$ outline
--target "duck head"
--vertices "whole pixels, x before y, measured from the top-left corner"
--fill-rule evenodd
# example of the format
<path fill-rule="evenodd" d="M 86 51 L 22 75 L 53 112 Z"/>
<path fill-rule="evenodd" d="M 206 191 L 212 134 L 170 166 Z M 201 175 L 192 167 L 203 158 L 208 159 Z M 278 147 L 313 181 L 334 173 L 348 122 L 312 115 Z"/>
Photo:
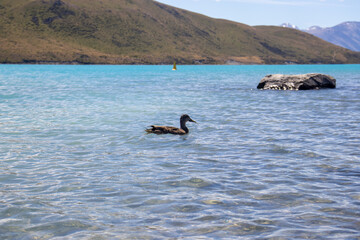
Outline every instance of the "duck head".
<path fill-rule="evenodd" d="M 197 122 L 191 119 L 189 115 L 185 114 L 181 116 L 180 121 L 181 122 L 182 122 L 186 123 L 187 121 L 197 123 Z"/>

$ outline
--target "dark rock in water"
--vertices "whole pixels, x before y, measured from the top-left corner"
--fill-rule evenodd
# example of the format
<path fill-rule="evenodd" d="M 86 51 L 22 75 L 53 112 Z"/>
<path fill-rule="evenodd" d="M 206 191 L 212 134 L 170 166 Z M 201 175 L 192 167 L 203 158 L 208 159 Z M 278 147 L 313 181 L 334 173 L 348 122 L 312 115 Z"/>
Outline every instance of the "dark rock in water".
<path fill-rule="evenodd" d="M 288 90 L 307 90 L 325 88 L 336 88 L 336 79 L 328 75 L 313 73 L 309 74 L 295 75 L 286 75 L 280 74 L 268 75 L 263 78 L 260 82 L 257 87 L 259 89 Z"/>

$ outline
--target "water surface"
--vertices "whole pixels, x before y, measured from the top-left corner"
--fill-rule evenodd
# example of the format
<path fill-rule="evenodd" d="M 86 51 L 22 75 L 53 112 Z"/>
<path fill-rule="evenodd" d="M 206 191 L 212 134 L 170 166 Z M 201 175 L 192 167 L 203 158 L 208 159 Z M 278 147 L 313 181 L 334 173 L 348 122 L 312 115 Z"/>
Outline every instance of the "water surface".
<path fill-rule="evenodd" d="M 0 65 L 0 239 L 263 239 L 360 239 L 360 65 L 252 66 L 178 66 L 178 71 L 171 71 L 171 66 L 76 66 Z M 262 91 L 255 88 L 264 75 L 278 73 L 295 74 L 317 72 L 333 75 L 337 80 L 337 89 L 306 91 Z M 151 124 L 178 125 L 182 113 L 188 113 L 198 124 L 187 123 L 191 133 L 185 136 L 145 134 L 145 128 Z"/>

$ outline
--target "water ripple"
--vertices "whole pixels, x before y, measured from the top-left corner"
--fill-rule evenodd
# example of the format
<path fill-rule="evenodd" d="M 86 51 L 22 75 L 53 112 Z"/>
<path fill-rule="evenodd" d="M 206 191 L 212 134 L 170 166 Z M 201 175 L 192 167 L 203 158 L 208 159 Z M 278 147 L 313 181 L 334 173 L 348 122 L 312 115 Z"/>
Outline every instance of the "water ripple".
<path fill-rule="evenodd" d="M 181 66 L 181 71 L 168 71 L 168 66 L 36 66 L 0 65 L 0 193 L 0 239 L 247 239 L 356 239 L 360 237 L 360 196 L 358 191 L 360 183 L 359 152 L 359 106 L 360 74 L 358 65 L 274 66 Z M 255 87 L 260 79 L 268 73 L 303 73 L 315 70 L 331 74 L 338 79 L 338 89 L 300 92 L 257 91 Z M 145 128 L 152 124 L 179 125 L 179 116 L 187 112 L 198 124 L 188 124 L 190 131 L 188 136 L 158 135 L 145 134 Z"/>

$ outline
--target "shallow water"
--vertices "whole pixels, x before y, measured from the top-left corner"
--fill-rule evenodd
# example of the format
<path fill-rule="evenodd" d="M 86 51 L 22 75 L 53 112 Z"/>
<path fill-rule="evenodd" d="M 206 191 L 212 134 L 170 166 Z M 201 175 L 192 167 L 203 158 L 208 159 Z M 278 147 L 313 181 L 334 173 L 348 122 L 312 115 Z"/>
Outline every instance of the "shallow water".
<path fill-rule="evenodd" d="M 0 65 L 0 239 L 7 239 L 256 239 L 360 239 L 360 65 L 254 66 L 178 66 L 178 71 L 171 71 L 171 66 L 72 66 Z M 255 88 L 265 74 L 282 73 L 294 74 L 318 72 L 333 75 L 337 80 L 337 89 L 306 91 L 262 91 Z M 145 134 L 144 129 L 151 124 L 177 125 L 182 113 L 188 113 L 198 124 L 187 123 L 191 133 L 185 136 Z"/>

